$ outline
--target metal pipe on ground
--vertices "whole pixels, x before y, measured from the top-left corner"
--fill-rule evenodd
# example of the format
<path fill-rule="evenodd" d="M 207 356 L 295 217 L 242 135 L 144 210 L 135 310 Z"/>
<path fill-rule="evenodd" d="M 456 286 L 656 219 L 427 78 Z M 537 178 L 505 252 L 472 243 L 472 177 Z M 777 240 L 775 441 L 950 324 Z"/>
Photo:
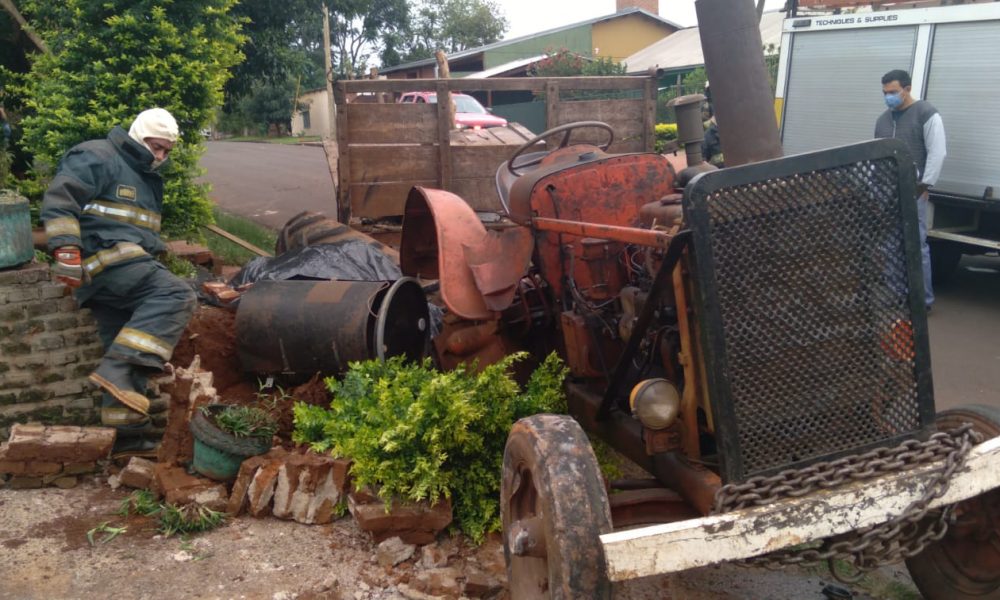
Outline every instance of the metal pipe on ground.
<path fill-rule="evenodd" d="M 725 163 L 728 167 L 777 158 L 783 155 L 773 105 L 773 97 L 763 56 L 763 48 L 754 3 L 750 0 L 696 0 L 695 4 L 706 69 L 711 86 L 714 112 L 718 124 Z"/>
<path fill-rule="evenodd" d="M 419 283 L 410 277 L 393 282 L 333 281 L 259 281 L 242 297 L 236 316 L 236 339 L 239 358 L 245 371 L 261 374 L 296 374 L 310 376 L 318 372 L 331 375 L 343 372 L 351 361 L 386 358 L 403 355 L 412 360 L 420 360 L 427 346 L 430 324 L 426 297 Z"/>

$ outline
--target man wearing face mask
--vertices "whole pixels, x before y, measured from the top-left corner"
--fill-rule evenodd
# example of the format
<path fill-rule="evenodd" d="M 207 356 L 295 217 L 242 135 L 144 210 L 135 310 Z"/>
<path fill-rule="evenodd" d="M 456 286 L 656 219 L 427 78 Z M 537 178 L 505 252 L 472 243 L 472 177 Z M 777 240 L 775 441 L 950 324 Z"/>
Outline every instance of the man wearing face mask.
<path fill-rule="evenodd" d="M 940 114 L 931 104 L 923 100 L 916 100 L 910 95 L 911 81 L 910 74 L 902 70 L 894 70 L 885 74 L 881 79 L 887 109 L 876 121 L 875 138 L 897 138 L 905 143 L 914 158 L 917 171 L 917 200 L 926 306 L 929 312 L 934 302 L 934 296 L 932 288 L 930 254 L 927 237 L 928 189 L 934 185 L 939 177 L 946 152 L 945 132 Z"/>
<path fill-rule="evenodd" d="M 196 296 L 190 287 L 173 275 L 153 257 L 166 249 L 159 235 L 164 186 L 160 171 L 178 138 L 178 126 L 171 113 L 159 107 L 140 112 L 128 132 L 116 125 L 105 139 L 87 141 L 70 149 L 62 158 L 57 172 L 44 196 L 41 217 L 44 222 L 49 248 L 55 260 L 52 269 L 53 278 L 74 289 L 78 304 L 92 310 L 106 354 L 88 379 L 103 390 L 101 422 L 118 430 L 115 452 L 122 454 L 151 454 L 156 444 L 144 436 L 150 428 L 146 385 L 149 374 L 162 370 L 196 307 Z"/>

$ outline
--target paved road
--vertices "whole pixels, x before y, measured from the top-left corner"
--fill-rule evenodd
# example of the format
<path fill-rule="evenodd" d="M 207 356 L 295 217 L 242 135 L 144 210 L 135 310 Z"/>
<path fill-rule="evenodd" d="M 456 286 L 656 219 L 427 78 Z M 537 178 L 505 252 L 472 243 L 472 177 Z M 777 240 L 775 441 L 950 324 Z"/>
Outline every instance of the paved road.
<path fill-rule="evenodd" d="M 336 217 L 336 206 L 334 188 L 322 147 L 314 146 L 210 141 L 206 143 L 206 151 L 199 164 L 208 172 L 200 180 L 211 184 L 212 189 L 209 194 L 223 210 L 248 218 L 274 229 L 279 229 L 294 215 L 304 210 L 317 211 Z"/>
<path fill-rule="evenodd" d="M 965 403 L 983 403 L 1000 405 L 1000 258 L 965 258 L 954 281 L 938 290 L 938 303 L 929 320 L 935 391 L 938 408 L 949 408 Z M 208 172 L 202 179 L 211 183 L 214 189 L 210 194 L 224 210 L 244 216 L 276 229 L 301 210 L 310 210 L 335 215 L 334 190 L 322 147 L 226 142 L 208 142 L 201 164 Z"/>

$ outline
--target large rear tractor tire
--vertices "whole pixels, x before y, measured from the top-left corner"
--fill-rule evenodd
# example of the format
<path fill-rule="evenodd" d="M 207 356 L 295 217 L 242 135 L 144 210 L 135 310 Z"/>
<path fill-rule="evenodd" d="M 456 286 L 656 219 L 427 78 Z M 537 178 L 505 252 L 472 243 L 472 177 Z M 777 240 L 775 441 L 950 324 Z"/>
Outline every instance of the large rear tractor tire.
<path fill-rule="evenodd" d="M 547 598 L 558 599 L 607 599 L 612 595 L 603 552 L 598 536 L 612 530 L 611 512 L 600 471 L 588 439 L 577 422 L 564 415 L 536 415 L 517 421 L 509 434 L 503 460 L 501 503 L 505 555 L 511 600 Z"/>
<path fill-rule="evenodd" d="M 906 561 L 910 575 L 925 598 L 929 600 L 995 600 L 1000 598 L 1000 490 L 992 491 L 960 503 L 955 507 L 956 520 L 942 539 Z M 967 422 L 987 439 L 1000 435 L 1000 408 L 982 405 L 973 405 L 939 413 L 936 420 L 939 430 L 948 430 Z"/>

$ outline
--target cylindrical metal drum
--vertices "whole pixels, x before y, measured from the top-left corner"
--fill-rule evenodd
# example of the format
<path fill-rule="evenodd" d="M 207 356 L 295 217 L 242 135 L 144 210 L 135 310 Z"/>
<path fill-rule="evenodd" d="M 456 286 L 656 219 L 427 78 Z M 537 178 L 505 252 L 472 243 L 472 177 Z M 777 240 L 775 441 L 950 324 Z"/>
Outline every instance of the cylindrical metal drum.
<path fill-rule="evenodd" d="M 394 282 L 324 281 L 259 281 L 241 299 L 236 318 L 236 338 L 239 356 L 245 371 L 263 374 L 337 374 L 346 370 L 349 362 L 402 355 L 416 361 L 423 356 L 429 335 L 429 313 L 424 291 L 414 278 L 403 278 Z"/>
<path fill-rule="evenodd" d="M 0 269 L 17 266 L 30 261 L 34 255 L 34 250 L 31 227 L 29 201 L 24 197 L 14 192 L 4 189 L 0 194 Z"/>

